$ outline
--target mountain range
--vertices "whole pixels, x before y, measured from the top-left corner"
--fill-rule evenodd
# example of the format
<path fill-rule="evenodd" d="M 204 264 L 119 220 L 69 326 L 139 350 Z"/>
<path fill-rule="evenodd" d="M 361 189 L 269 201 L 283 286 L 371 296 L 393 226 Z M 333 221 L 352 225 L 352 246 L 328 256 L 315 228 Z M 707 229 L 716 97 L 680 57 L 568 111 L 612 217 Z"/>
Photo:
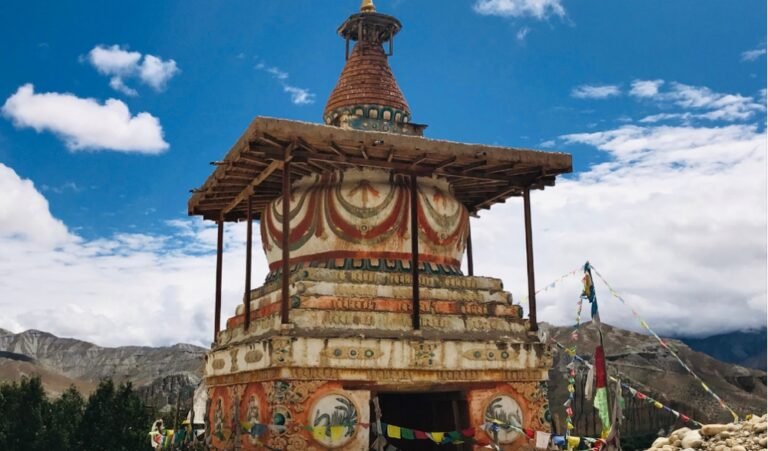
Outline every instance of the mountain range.
<path fill-rule="evenodd" d="M 131 381 L 147 404 L 159 409 L 168 409 L 180 402 L 185 406 L 190 404 L 195 389 L 201 381 L 203 360 L 207 349 L 185 343 L 162 347 L 103 347 L 75 339 L 58 337 L 46 332 L 31 330 L 16 334 L 0 328 L 0 381 L 18 380 L 23 376 L 39 375 L 47 391 L 55 396 L 74 384 L 82 393 L 89 394 L 102 378 L 109 377 L 118 382 Z M 667 343 L 702 380 L 727 403 L 741 413 L 764 412 L 766 407 L 765 334 L 764 330 L 753 333 L 734 333 L 689 341 L 669 339 Z M 659 400 L 677 406 L 681 411 L 694 412 L 701 421 L 726 421 L 727 417 L 717 404 L 668 352 L 651 337 L 603 324 L 602 328 L 608 365 L 623 380 Z M 557 327 L 542 323 L 540 327 L 547 340 L 553 339 L 568 346 L 576 346 L 578 354 L 589 360 L 598 341 L 597 327 L 587 322 L 580 327 L 577 341 L 572 342 L 570 327 Z M 556 352 L 554 367 L 550 373 L 549 394 L 552 406 L 559 406 L 568 397 L 565 369 L 570 359 L 564 352 Z M 763 369 L 748 368 L 755 365 Z"/>

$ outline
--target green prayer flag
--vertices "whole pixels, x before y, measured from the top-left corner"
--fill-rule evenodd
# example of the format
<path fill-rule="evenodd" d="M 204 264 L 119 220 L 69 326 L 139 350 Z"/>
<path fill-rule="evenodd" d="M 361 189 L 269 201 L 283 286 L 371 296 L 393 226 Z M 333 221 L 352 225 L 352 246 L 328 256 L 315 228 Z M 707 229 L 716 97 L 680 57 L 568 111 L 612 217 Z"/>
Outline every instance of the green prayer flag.
<path fill-rule="evenodd" d="M 401 438 L 411 440 L 415 439 L 414 431 L 411 429 L 405 428 L 401 428 Z"/>

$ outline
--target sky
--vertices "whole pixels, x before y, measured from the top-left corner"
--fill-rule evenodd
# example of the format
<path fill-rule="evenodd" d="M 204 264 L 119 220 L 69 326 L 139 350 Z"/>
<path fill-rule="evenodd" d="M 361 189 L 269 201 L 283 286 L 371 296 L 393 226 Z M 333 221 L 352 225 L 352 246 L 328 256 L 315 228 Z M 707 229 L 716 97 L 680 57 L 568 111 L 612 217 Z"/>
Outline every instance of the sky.
<path fill-rule="evenodd" d="M 390 63 L 417 123 L 426 123 L 429 138 L 568 152 L 573 155 L 574 173 L 558 179 L 556 187 L 532 194 L 536 281 L 543 290 L 538 297 L 538 319 L 563 326 L 575 323 L 580 283 L 578 274 L 549 285 L 589 260 L 630 306 L 622 305 L 597 281 L 602 321 L 640 331 L 633 309 L 659 333 L 671 336 L 700 336 L 766 326 L 766 6 L 764 1 L 652 0 L 637 2 L 554 0 L 378 0 L 378 11 L 397 16 L 403 24 Z M 256 115 L 317 122 L 344 63 L 344 43 L 334 31 L 360 5 L 356 0 L 111 2 L 7 0 L 0 3 L 0 53 L 4 61 L 0 76 L 0 327 L 16 332 L 32 328 L 107 345 L 161 345 L 182 342 L 209 346 L 213 328 L 215 237 L 214 225 L 186 215 L 189 190 L 199 186 Z M 514 198 L 472 219 L 475 273 L 499 278 L 527 312 L 522 203 Z M 245 234 L 242 224 L 226 227 L 223 317 L 233 315 L 244 286 Z M 266 261 L 255 242 L 254 281 L 266 276 Z"/>

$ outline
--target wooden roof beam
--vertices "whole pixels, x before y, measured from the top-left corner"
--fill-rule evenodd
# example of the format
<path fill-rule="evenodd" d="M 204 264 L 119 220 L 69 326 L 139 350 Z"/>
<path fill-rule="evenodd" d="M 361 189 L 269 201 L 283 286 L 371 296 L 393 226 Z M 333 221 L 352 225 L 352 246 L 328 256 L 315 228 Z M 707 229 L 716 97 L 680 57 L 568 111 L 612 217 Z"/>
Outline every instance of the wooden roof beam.
<path fill-rule="evenodd" d="M 453 156 L 449 158 L 442 161 L 438 163 L 434 170 L 437 171 L 444 169 L 450 166 L 456 162 L 457 158 L 456 156 Z"/>
<path fill-rule="evenodd" d="M 255 188 L 268 178 L 274 171 L 283 167 L 283 161 L 275 160 L 263 171 L 234 199 L 221 211 L 221 217 L 223 217 L 254 192 Z"/>

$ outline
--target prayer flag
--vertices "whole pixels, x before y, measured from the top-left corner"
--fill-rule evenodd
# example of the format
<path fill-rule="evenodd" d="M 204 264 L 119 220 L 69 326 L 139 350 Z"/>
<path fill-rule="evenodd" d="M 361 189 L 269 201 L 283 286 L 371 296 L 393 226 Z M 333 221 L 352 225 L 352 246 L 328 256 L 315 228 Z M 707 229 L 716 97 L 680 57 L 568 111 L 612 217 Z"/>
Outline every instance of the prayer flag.
<path fill-rule="evenodd" d="M 580 442 L 580 437 L 575 436 L 571 436 L 567 438 L 567 443 L 568 449 L 573 449 L 577 448 Z"/>
<path fill-rule="evenodd" d="M 401 428 L 397 426 L 391 425 L 387 425 L 387 435 L 391 438 L 401 439 Z"/>
<path fill-rule="evenodd" d="M 414 430 L 406 428 L 401 428 L 401 438 L 411 440 L 415 439 Z"/>
<path fill-rule="evenodd" d="M 427 433 L 432 440 L 436 443 L 438 444 L 442 443 L 445 433 L 443 432 L 429 432 L 431 433 Z"/>
<path fill-rule="evenodd" d="M 545 432 L 540 431 L 536 431 L 535 436 L 535 449 L 547 449 L 549 444 L 550 438 L 550 434 Z"/>
<path fill-rule="evenodd" d="M 415 439 L 427 439 L 429 438 L 427 434 L 423 431 L 418 430 L 414 430 L 414 433 Z"/>
<path fill-rule="evenodd" d="M 600 344 L 595 351 L 595 360 L 594 364 L 595 370 L 595 384 L 596 390 L 593 405 L 598 411 L 604 434 L 610 430 L 611 426 L 607 390 L 607 381 L 605 363 L 605 357 L 603 348 Z"/>
<path fill-rule="evenodd" d="M 459 431 L 453 431 L 446 433 L 447 438 L 448 436 L 449 442 L 447 443 L 459 443 L 462 441 L 462 437 Z"/>

